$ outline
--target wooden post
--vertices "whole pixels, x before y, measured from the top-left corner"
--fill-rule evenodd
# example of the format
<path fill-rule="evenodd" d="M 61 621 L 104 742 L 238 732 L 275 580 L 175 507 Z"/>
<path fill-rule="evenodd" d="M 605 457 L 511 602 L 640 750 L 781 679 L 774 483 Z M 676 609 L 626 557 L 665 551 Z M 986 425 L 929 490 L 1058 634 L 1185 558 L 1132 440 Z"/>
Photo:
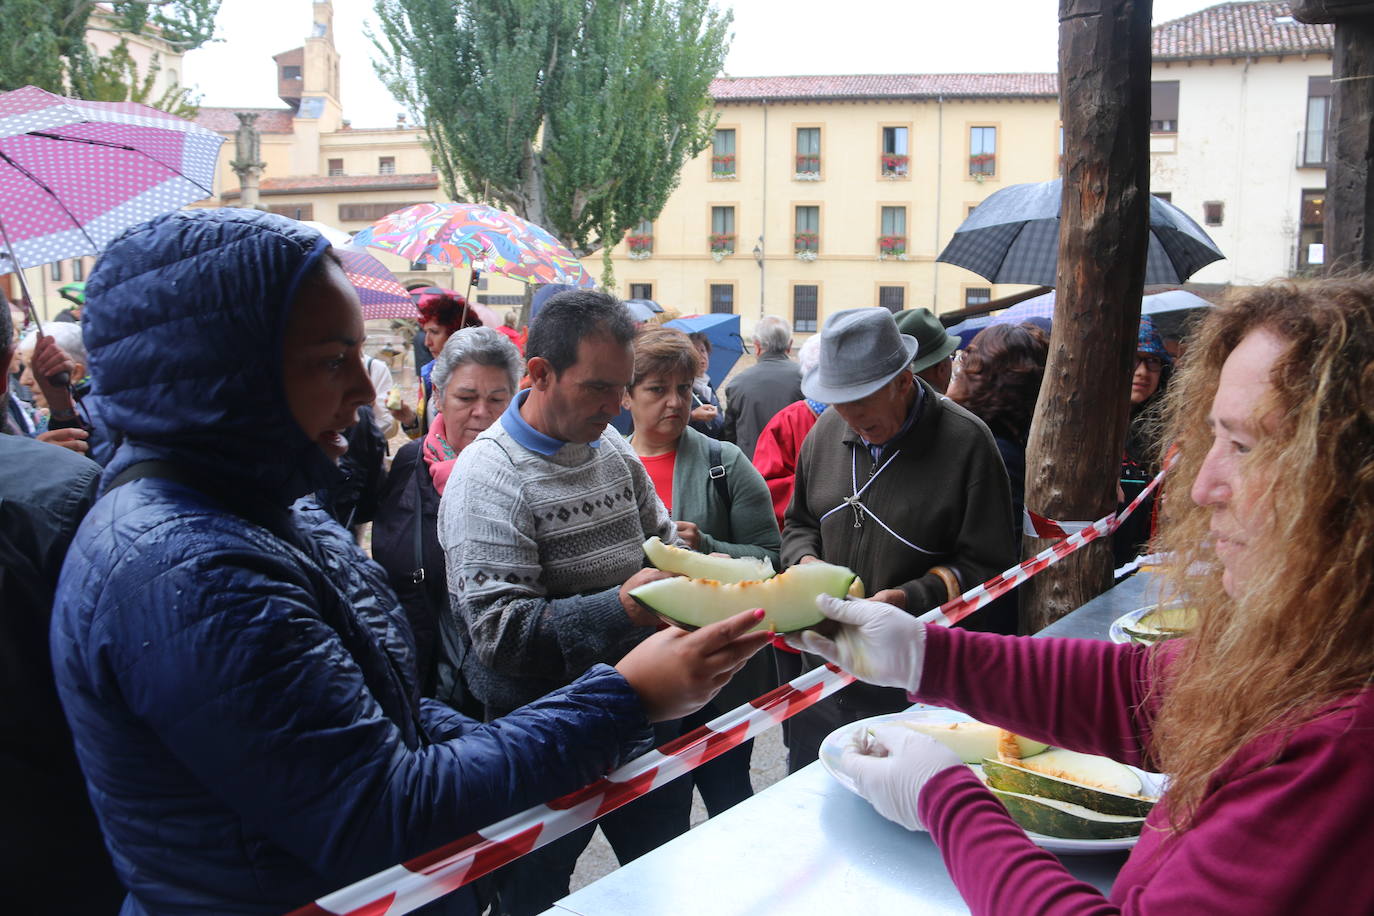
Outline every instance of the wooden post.
<path fill-rule="evenodd" d="M 1369 180 L 1374 151 L 1374 2 L 1363 0 L 1318 0 L 1294 4 L 1292 12 L 1298 20 L 1315 23 L 1335 22 L 1331 111 L 1330 116 L 1324 235 L 1324 259 L 1326 272 L 1369 270 L 1374 264 L 1374 238 L 1369 221 L 1374 203 L 1374 189 Z"/>
<path fill-rule="evenodd" d="M 1148 137 L 1152 0 L 1060 0 L 1060 93 L 1065 159 L 1055 307 L 1049 359 L 1028 443 L 1026 505 L 1053 518 L 1069 521 L 1093 521 L 1114 508 L 1129 411 L 1129 380 L 1133 365 L 1146 260 L 1148 221 Z M 1021 586 L 1021 631 L 1034 633 L 1103 591 L 1111 584 L 1112 559 L 1110 545 L 1100 540 Z M 1023 537 L 1024 555 L 1042 550 L 1048 541 Z"/>

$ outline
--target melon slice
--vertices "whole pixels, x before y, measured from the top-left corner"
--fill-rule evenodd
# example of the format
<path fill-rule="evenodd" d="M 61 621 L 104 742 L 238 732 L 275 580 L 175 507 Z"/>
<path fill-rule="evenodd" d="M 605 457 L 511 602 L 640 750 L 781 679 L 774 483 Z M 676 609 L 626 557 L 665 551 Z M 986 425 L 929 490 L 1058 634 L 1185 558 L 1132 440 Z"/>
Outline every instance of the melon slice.
<path fill-rule="evenodd" d="M 1142 616 L 1131 626 L 1122 626 L 1123 631 L 1137 642 L 1150 643 L 1186 636 L 1198 626 L 1197 608 L 1183 606 L 1165 606 Z"/>
<path fill-rule="evenodd" d="M 1126 796 L 1141 796 L 1142 786 L 1139 777 L 1129 767 L 1101 756 L 1091 755 L 1060 748 L 1053 748 L 1032 757 L 1015 760 L 1001 758 L 1001 762 L 1013 764 L 1030 771 L 1068 781 L 1086 787 Z"/>
<path fill-rule="evenodd" d="M 826 619 L 815 604 L 820 593 L 843 598 L 857 576 L 846 567 L 818 562 L 793 566 L 783 573 L 765 580 L 726 584 L 719 581 L 678 577 L 658 580 L 637 587 L 629 593 L 645 607 L 671 623 L 690 629 L 702 627 L 750 609 L 762 608 L 767 612 L 756 628 L 785 633 L 812 627 Z"/>
<path fill-rule="evenodd" d="M 987 758 L 997 758 L 1000 728 L 976 721 L 936 722 L 901 720 L 899 724 L 931 737 L 953 750 L 965 763 L 980 764 Z M 1016 741 L 1021 757 L 1029 757 L 1045 752 L 1048 746 L 1019 736 L 1010 736 Z"/>
<path fill-rule="evenodd" d="M 1080 784 L 1071 780 L 1034 771 L 1023 766 L 989 759 L 982 762 L 985 780 L 990 788 L 1023 795 L 1072 803 L 1099 813 L 1131 817 L 1145 817 L 1155 803 L 1154 799 L 1116 793 Z"/>
<path fill-rule="evenodd" d="M 1145 822 L 1145 818 L 1100 813 L 1072 803 L 999 790 L 994 788 L 992 792 L 1002 802 L 1016 822 L 1026 830 L 1049 837 L 1088 840 L 1121 839 L 1139 835 Z"/>
<path fill-rule="evenodd" d="M 776 575 L 771 563 L 767 558 L 745 557 L 720 557 L 708 555 L 666 544 L 654 535 L 643 544 L 643 549 L 650 562 L 658 569 L 695 579 L 711 580 L 723 583 L 735 583 L 768 579 Z"/>

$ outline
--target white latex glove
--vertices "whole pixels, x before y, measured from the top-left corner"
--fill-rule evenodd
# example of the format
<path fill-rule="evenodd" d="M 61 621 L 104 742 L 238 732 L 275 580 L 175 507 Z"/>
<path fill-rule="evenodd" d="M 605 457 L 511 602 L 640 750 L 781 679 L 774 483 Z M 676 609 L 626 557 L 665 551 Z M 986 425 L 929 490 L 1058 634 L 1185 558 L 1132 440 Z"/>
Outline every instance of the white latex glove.
<path fill-rule="evenodd" d="M 853 780 L 858 791 L 881 815 L 911 830 L 925 830 L 918 816 L 918 802 L 921 791 L 931 778 L 950 767 L 964 766 L 960 757 L 947 747 L 929 736 L 900 725 L 875 726 L 857 745 L 845 750 L 839 768 Z"/>
<path fill-rule="evenodd" d="M 870 600 L 855 599 L 845 600 L 822 594 L 816 600 L 817 606 L 825 615 L 841 624 L 833 640 L 809 630 L 787 635 L 784 640 L 793 648 L 818 655 L 866 682 L 880 686 L 901 687 L 914 694 L 919 687 L 923 666 L 925 646 L 925 626 L 908 613 L 891 605 Z"/>

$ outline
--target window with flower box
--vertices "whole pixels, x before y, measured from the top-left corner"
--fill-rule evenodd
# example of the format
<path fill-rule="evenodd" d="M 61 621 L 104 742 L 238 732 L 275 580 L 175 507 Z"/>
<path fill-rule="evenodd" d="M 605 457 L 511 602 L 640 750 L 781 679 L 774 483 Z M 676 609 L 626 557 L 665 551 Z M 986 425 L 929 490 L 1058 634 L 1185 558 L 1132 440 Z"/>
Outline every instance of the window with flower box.
<path fill-rule="evenodd" d="M 649 257 L 653 251 L 653 223 L 648 220 L 643 220 L 625 239 L 628 251 L 630 257 L 638 259 Z"/>
<path fill-rule="evenodd" d="M 711 169 L 711 176 L 716 179 L 733 179 L 737 176 L 736 159 L 736 130 L 732 128 L 719 128 L 714 131 L 712 150 Z"/>
<path fill-rule="evenodd" d="M 819 127 L 804 127 L 796 129 L 796 151 L 794 169 L 794 177 L 800 180 L 818 180 L 821 173 L 820 138 L 821 131 Z"/>
<path fill-rule="evenodd" d="M 815 332 L 818 327 L 819 295 L 819 287 L 815 285 L 794 284 L 792 289 L 793 293 L 793 330 L 800 333 Z"/>
<path fill-rule="evenodd" d="M 818 253 L 819 245 L 819 205 L 800 205 L 795 207 L 794 228 L 794 253 L 800 255 L 809 254 L 813 256 Z"/>
<path fill-rule="evenodd" d="M 996 139 L 997 127 L 980 125 L 969 127 L 969 176 L 980 179 L 994 176 L 996 172 Z"/>
<path fill-rule="evenodd" d="M 883 257 L 900 257 L 906 254 L 907 237 L 906 220 L 907 208 L 903 206 L 882 206 L 880 212 L 880 232 L 878 240 L 879 255 Z"/>
<path fill-rule="evenodd" d="M 883 126 L 882 131 L 882 149 L 880 157 L 880 170 L 883 177 L 894 178 L 906 177 L 909 173 L 909 152 L 908 145 L 909 129 L 904 126 Z"/>
<path fill-rule="evenodd" d="M 731 206 L 712 206 L 711 211 L 711 231 L 708 239 L 710 250 L 713 255 L 726 255 L 734 253 L 736 240 L 735 227 L 735 208 Z"/>

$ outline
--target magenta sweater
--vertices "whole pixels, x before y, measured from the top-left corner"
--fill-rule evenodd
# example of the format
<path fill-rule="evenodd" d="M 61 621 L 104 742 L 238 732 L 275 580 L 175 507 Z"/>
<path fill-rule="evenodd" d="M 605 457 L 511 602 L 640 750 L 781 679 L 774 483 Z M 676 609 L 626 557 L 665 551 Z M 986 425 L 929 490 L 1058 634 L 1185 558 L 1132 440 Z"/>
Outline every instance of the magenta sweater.
<path fill-rule="evenodd" d="M 1368 689 L 1297 730 L 1274 763 L 1264 765 L 1277 745 L 1263 738 L 1243 747 L 1222 767 L 1198 813 L 1197 826 L 1176 838 L 1168 833 L 1164 802 L 1156 806 L 1107 899 L 1093 887 L 1072 877 L 1055 856 L 1034 846 L 996 800 L 967 768 L 953 768 L 936 775 L 920 794 L 919 813 L 940 849 L 954 882 L 974 914 L 1223 914 L 1374 913 L 1374 689 Z M 919 699 L 952 708 L 1034 739 L 1152 769 L 1141 745 L 1150 732 L 1158 701 L 1143 702 L 1150 679 L 1145 649 L 1088 640 L 1019 638 L 931 627 Z"/>

